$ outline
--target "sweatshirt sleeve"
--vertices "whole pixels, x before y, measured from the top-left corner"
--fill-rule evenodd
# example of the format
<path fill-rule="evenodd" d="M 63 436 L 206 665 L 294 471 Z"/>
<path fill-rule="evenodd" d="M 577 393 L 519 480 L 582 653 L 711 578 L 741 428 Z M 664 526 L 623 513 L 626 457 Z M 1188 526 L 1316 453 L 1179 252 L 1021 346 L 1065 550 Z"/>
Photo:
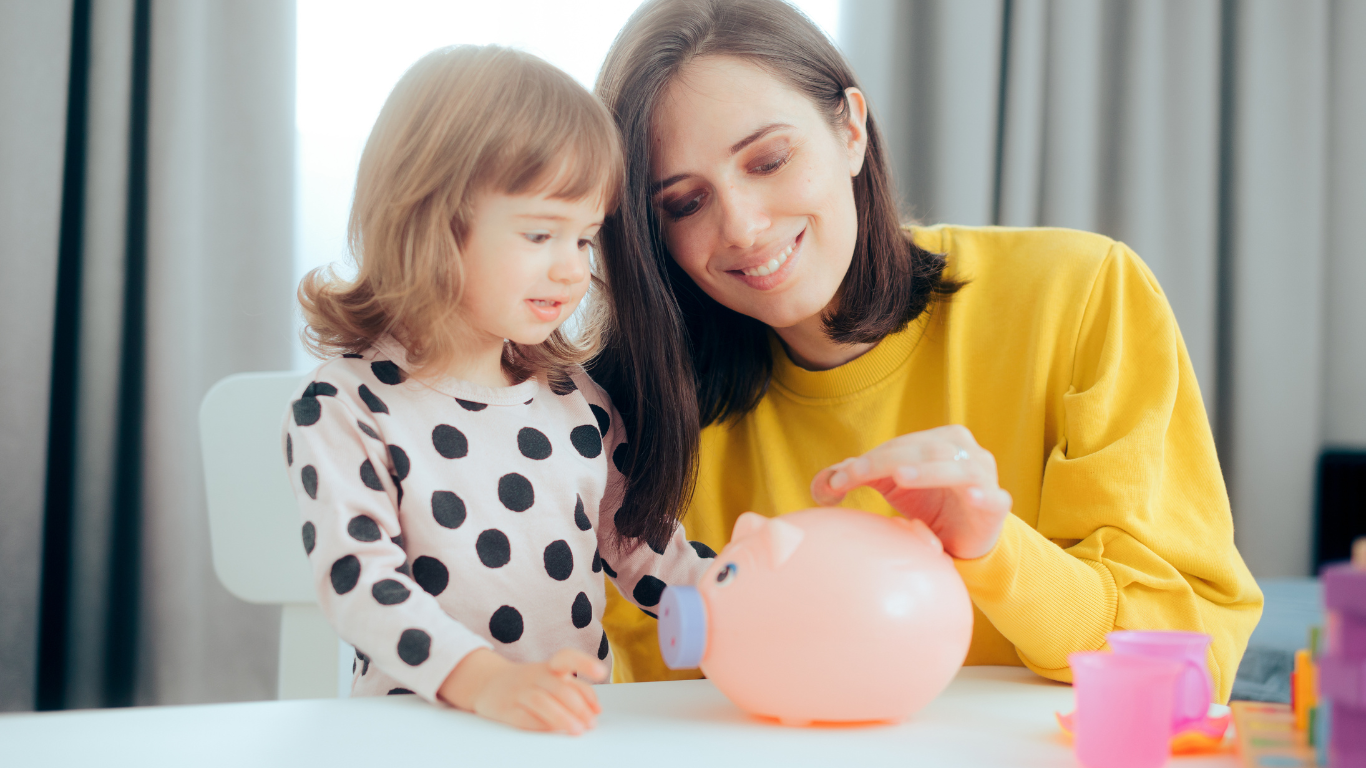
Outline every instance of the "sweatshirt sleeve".
<path fill-rule="evenodd" d="M 326 365 L 292 404 L 284 425 L 285 458 L 303 520 L 302 539 L 308 555 L 321 608 L 338 634 L 390 677 L 430 701 L 436 702 L 438 687 L 466 654 L 489 644 L 445 612 L 433 597 L 421 589 L 411 576 L 403 548 L 397 510 L 408 461 L 400 449 L 384 445 L 372 416 L 351 408 L 341 387 L 353 386 L 347 377 L 326 377 Z"/>
<path fill-rule="evenodd" d="M 593 404 L 595 412 L 600 409 L 599 424 L 607 424 L 604 440 L 604 449 L 609 457 L 607 485 L 600 504 L 596 529 L 602 570 L 624 598 L 653 618 L 657 618 L 656 609 L 665 586 L 672 585 L 695 585 L 717 554 L 706 545 L 687 539 L 683 524 L 675 522 L 671 536 L 662 550 L 640 541 L 618 542 L 616 518 L 623 510 L 626 482 L 622 469 L 629 451 L 620 417 L 605 392 L 595 384 L 585 393 L 599 401 Z"/>
<path fill-rule="evenodd" d="M 956 562 L 975 603 L 1017 650 L 1025 665 L 1047 678 L 1069 682 L 1068 653 L 1102 648 L 1107 632 L 1119 629 L 1177 629 L 1208 633 L 1213 639 L 1208 660 L 1219 700 L 1226 702 L 1246 643 L 1261 614 L 1262 595 L 1234 545 L 1230 507 L 1204 406 L 1176 320 L 1155 278 L 1129 248 L 1116 243 L 1100 267 L 1077 332 L 1071 380 L 1067 391 L 1053 394 L 1060 429 L 1045 466 L 1036 528 L 1010 514 L 995 549 L 979 559 Z"/>

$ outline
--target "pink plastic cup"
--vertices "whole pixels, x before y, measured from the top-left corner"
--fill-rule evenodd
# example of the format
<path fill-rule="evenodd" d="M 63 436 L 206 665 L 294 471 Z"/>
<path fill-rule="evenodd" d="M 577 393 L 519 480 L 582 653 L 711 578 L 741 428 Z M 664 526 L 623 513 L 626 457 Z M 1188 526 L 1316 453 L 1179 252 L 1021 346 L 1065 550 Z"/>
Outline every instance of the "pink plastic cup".
<path fill-rule="evenodd" d="M 1158 768 L 1165 765 L 1170 755 L 1170 731 L 1176 681 L 1187 667 L 1179 661 L 1101 652 L 1081 652 L 1069 655 L 1076 703 L 1074 743 L 1078 760 L 1086 768 Z"/>
<path fill-rule="evenodd" d="M 1173 631 L 1117 631 L 1107 634 L 1107 640 L 1114 653 L 1127 656 L 1139 656 L 1180 661 L 1184 664 L 1184 670 L 1177 683 L 1171 734 L 1176 734 L 1205 721 L 1213 698 L 1213 683 L 1207 665 L 1207 651 L 1212 639 L 1204 633 Z"/>

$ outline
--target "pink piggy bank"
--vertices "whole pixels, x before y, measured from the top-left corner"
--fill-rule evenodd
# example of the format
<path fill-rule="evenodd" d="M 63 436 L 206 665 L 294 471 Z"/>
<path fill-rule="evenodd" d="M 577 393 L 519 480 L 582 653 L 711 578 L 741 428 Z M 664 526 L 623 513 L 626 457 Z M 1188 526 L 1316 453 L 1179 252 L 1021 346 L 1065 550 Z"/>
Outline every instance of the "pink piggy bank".
<path fill-rule="evenodd" d="M 736 521 L 731 541 L 701 578 L 699 587 L 671 586 L 663 592 L 659 609 L 659 639 L 665 663 L 676 669 L 699 668 L 734 704 L 748 712 L 795 726 L 813 722 L 898 721 L 923 708 L 949 684 L 966 657 L 972 633 L 972 608 L 965 586 L 936 536 L 921 522 L 838 508 L 815 508 L 770 519 L 748 511 Z"/>

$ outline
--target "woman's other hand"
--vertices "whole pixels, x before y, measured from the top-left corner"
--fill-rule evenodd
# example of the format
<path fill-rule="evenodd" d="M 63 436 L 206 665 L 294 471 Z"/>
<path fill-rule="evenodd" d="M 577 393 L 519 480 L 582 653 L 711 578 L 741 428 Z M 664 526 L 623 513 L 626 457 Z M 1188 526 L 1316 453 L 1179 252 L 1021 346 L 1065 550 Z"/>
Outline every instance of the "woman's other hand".
<path fill-rule="evenodd" d="M 526 730 L 549 731 L 578 735 L 592 728 L 601 709 L 593 689 L 586 680 L 605 680 L 608 671 L 602 663 L 587 654 L 571 649 L 561 649 L 545 663 L 519 663 L 510 661 L 487 649 L 479 649 L 466 656 L 453 670 L 437 692 L 440 698 L 458 708 Z"/>
<path fill-rule="evenodd" d="M 999 487 L 994 455 L 978 445 L 967 427 L 951 425 L 899 436 L 858 457 L 850 458 L 818 472 L 811 485 L 812 497 L 821 505 L 836 505 L 852 489 L 865 485 L 881 493 L 894 508 L 908 518 L 920 519 L 939 537 L 947 553 L 957 559 L 974 559 L 985 555 L 993 549 L 1012 506 L 1011 494 Z"/>

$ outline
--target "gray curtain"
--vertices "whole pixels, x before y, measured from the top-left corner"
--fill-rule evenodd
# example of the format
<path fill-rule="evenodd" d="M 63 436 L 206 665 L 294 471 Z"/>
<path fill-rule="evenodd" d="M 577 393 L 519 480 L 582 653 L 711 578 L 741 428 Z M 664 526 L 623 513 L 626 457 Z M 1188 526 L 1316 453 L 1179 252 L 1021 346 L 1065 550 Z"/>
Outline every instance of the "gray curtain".
<path fill-rule="evenodd" d="M 1366 53 L 1366 2 L 1337 0 L 858 0 L 843 5 L 839 41 L 854 65 L 887 136 L 907 215 L 923 222 L 1072 227 L 1106 234 L 1131 244 L 1158 276 L 1178 318 L 1210 414 L 1233 504 L 1238 545 L 1258 577 L 1308 574 L 1311 563 L 1314 462 L 1324 446 L 1366 447 L 1366 217 Z"/>
<path fill-rule="evenodd" d="M 6 371 L 23 373 L 0 379 L 0 710 L 274 698 L 279 611 L 241 603 L 223 590 L 212 572 L 196 425 L 199 400 L 214 381 L 233 372 L 290 367 L 294 185 L 294 4 L 269 0 L 86 0 L 46 3 L 0 0 L 0 312 L 12 336 L 0 349 Z"/>

